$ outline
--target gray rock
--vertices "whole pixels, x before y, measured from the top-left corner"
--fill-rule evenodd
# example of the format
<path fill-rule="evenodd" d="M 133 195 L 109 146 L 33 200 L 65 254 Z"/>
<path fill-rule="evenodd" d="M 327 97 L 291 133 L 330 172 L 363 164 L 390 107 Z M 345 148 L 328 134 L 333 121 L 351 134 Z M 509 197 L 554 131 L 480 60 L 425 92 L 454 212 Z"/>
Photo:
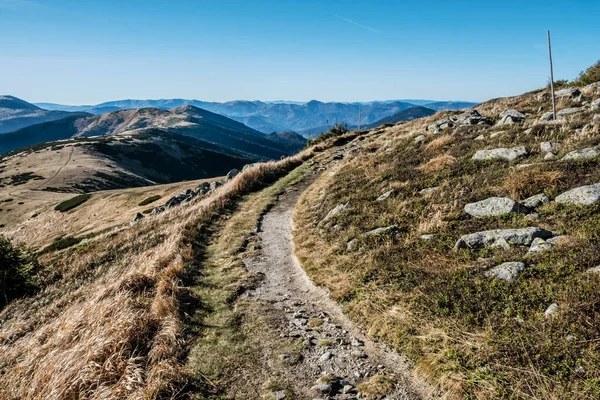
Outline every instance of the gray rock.
<path fill-rule="evenodd" d="M 232 179 L 240 173 L 240 171 L 236 169 L 233 169 L 229 171 L 226 176 L 226 180 L 228 181 Z"/>
<path fill-rule="evenodd" d="M 550 94 L 546 92 L 544 92 L 536 95 L 536 100 L 540 102 L 545 101 L 549 99 L 550 99 Z"/>
<path fill-rule="evenodd" d="M 538 227 L 527 227 L 529 228 L 507 229 L 500 229 L 478 232 L 462 236 L 455 244 L 455 250 L 466 248 L 475 249 L 479 249 L 487 247 L 504 247 L 513 245 L 516 246 L 530 246 L 535 238 L 547 239 L 553 237 L 553 233 Z"/>
<path fill-rule="evenodd" d="M 564 235 L 560 235 L 552 238 L 547 239 L 546 242 L 554 246 L 564 244 L 564 242 L 566 242 L 568 237 Z"/>
<path fill-rule="evenodd" d="M 464 207 L 464 211 L 470 215 L 477 217 L 499 216 L 511 213 L 528 213 L 529 209 L 509 198 L 503 197 L 493 197 L 478 202 L 466 204 Z"/>
<path fill-rule="evenodd" d="M 505 262 L 485 272 L 484 274 L 486 277 L 490 277 L 502 280 L 509 282 L 514 281 L 518 276 L 526 267 L 524 263 L 520 262 Z"/>
<path fill-rule="evenodd" d="M 551 316 L 559 309 L 559 305 L 556 303 L 552 303 L 546 310 L 543 315 L 547 318 Z"/>
<path fill-rule="evenodd" d="M 351 337 L 351 346 L 355 347 L 359 347 L 364 345 L 364 342 L 362 340 L 353 337 L 352 339 Z"/>
<path fill-rule="evenodd" d="M 259 164 L 260 163 L 250 163 L 252 164 L 247 164 L 243 167 L 242 171 L 246 171 L 246 170 L 250 169 Z"/>
<path fill-rule="evenodd" d="M 393 225 L 386 227 L 382 227 L 374 229 L 365 233 L 366 236 L 371 236 L 389 234 L 393 234 L 399 232 L 399 229 L 394 225 Z"/>
<path fill-rule="evenodd" d="M 395 190 L 390 190 L 384 193 L 375 200 L 377 201 L 382 201 L 387 199 L 393 195 L 394 191 Z"/>
<path fill-rule="evenodd" d="M 553 153 L 557 153 L 560 148 L 560 144 L 555 142 L 549 142 L 545 141 L 547 142 L 541 142 L 540 144 L 540 148 L 542 152 L 547 153 L 551 152 Z"/>
<path fill-rule="evenodd" d="M 337 206 L 330 210 L 323 220 L 323 222 L 325 222 L 338 215 L 344 211 L 348 207 L 350 203 L 348 202 L 347 202 L 342 204 L 338 204 Z"/>
<path fill-rule="evenodd" d="M 218 181 L 214 181 L 210 183 L 210 189 L 211 191 L 215 190 L 219 187 L 222 186 L 222 183 Z"/>
<path fill-rule="evenodd" d="M 332 355 L 331 352 L 325 352 L 319 359 L 320 362 L 325 362 L 331 359 Z"/>
<path fill-rule="evenodd" d="M 161 213 L 165 211 L 167 209 L 163 206 L 158 206 L 160 207 L 155 207 L 150 213 L 149 215 L 156 215 Z"/>
<path fill-rule="evenodd" d="M 513 109 L 503 111 L 500 115 L 501 119 L 500 120 L 497 124 L 500 125 L 504 125 L 511 124 L 520 123 L 524 121 L 526 117 L 525 114 Z"/>
<path fill-rule="evenodd" d="M 346 250 L 349 251 L 353 251 L 358 247 L 358 243 L 357 239 L 353 239 L 349 241 L 348 241 L 346 245 Z"/>
<path fill-rule="evenodd" d="M 420 135 L 418 136 L 413 140 L 417 143 L 419 143 L 425 140 L 426 140 L 426 136 L 424 135 Z"/>
<path fill-rule="evenodd" d="M 553 244 L 544 240 L 540 238 L 536 238 L 532 243 L 528 251 L 530 253 L 537 253 L 549 250 L 553 247 Z"/>
<path fill-rule="evenodd" d="M 143 214 L 138 212 L 130 222 L 130 225 L 133 225 L 144 218 L 144 216 Z"/>
<path fill-rule="evenodd" d="M 495 138 L 499 136 L 504 133 L 506 132 L 502 130 L 503 131 L 497 131 L 493 132 L 490 134 L 490 138 Z"/>
<path fill-rule="evenodd" d="M 549 202 L 550 201 L 549 197 L 544 194 L 545 193 L 541 193 L 536 195 L 535 195 L 528 198 L 523 201 L 523 205 L 528 208 L 533 209 L 537 208 Z"/>
<path fill-rule="evenodd" d="M 419 194 L 424 195 L 432 194 L 433 193 L 439 189 L 439 187 L 432 187 L 430 188 L 426 188 L 419 191 Z"/>
<path fill-rule="evenodd" d="M 600 98 L 592 102 L 590 106 L 592 110 L 596 110 L 600 109 Z"/>
<path fill-rule="evenodd" d="M 544 160 L 551 160 L 555 158 L 556 158 L 556 154 L 555 154 L 551 152 L 548 153 L 544 156 Z"/>
<path fill-rule="evenodd" d="M 576 87 L 568 87 L 563 89 L 562 89 L 555 92 L 555 94 L 556 98 L 571 97 L 575 97 L 580 95 L 581 94 L 580 90 Z"/>
<path fill-rule="evenodd" d="M 480 135 L 475 138 L 474 139 L 474 140 L 481 141 L 485 140 L 485 136 L 484 135 Z"/>
<path fill-rule="evenodd" d="M 278 400 L 283 400 L 287 399 L 287 395 L 285 391 L 283 390 L 278 390 L 280 391 L 275 391 L 269 392 L 269 395 L 271 399 Z"/>
<path fill-rule="evenodd" d="M 420 239 L 425 240 L 430 240 L 434 238 L 434 235 L 432 234 L 424 234 L 420 236 Z"/>
<path fill-rule="evenodd" d="M 578 187 L 565 192 L 555 198 L 555 201 L 560 204 L 579 205 L 590 205 L 595 203 L 600 200 L 600 183 L 596 184 Z"/>
<path fill-rule="evenodd" d="M 520 146 L 512 148 L 500 148 L 489 150 L 480 150 L 476 152 L 472 159 L 475 161 L 500 160 L 512 161 L 528 154 L 524 146 Z"/>
<path fill-rule="evenodd" d="M 180 204 L 181 202 L 181 200 L 177 197 L 172 197 L 166 202 L 165 207 L 167 208 L 171 208 L 176 206 Z"/>
<path fill-rule="evenodd" d="M 588 159 L 592 159 L 600 156 L 600 151 L 597 147 L 588 148 L 577 150 L 571 151 L 562 158 L 562 161 L 585 160 Z"/>
<path fill-rule="evenodd" d="M 332 389 L 332 386 L 329 384 L 318 384 L 311 387 L 311 390 L 322 393 L 330 393 Z"/>
<path fill-rule="evenodd" d="M 361 358 L 359 359 L 366 358 L 367 358 L 367 355 L 361 350 L 352 350 L 350 354 L 351 354 L 352 357 L 357 358 Z"/>
<path fill-rule="evenodd" d="M 571 107 L 573 108 L 568 108 L 561 110 L 557 112 L 557 118 L 562 118 L 583 112 L 586 109 L 583 107 Z"/>
<path fill-rule="evenodd" d="M 600 264 L 599 266 L 593 267 L 586 270 L 586 273 L 593 274 L 600 274 Z"/>
<path fill-rule="evenodd" d="M 581 92 L 589 96 L 600 93 L 600 82 L 596 82 L 586 86 L 581 89 Z"/>
<path fill-rule="evenodd" d="M 492 125 L 492 121 L 487 118 L 482 116 L 479 112 L 475 110 L 471 110 L 456 116 L 452 116 L 443 118 L 428 126 L 427 130 L 434 133 L 438 133 L 446 129 L 456 126 L 479 125 Z"/>

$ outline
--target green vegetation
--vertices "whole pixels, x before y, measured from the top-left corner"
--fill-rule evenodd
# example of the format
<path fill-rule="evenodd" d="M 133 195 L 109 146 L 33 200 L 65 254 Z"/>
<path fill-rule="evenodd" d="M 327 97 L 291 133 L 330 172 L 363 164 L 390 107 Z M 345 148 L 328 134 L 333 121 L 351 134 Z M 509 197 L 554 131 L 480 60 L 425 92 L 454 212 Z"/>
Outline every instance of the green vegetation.
<path fill-rule="evenodd" d="M 345 134 L 349 132 L 347 124 L 335 124 L 328 132 L 322 133 L 314 139 L 309 139 L 307 143 L 306 147 L 310 147 L 314 145 L 322 142 L 330 138 L 340 136 Z"/>
<path fill-rule="evenodd" d="M 39 254 L 44 254 L 68 248 L 81 242 L 85 238 L 81 237 L 78 238 L 71 236 L 67 236 L 65 237 L 56 239 L 53 243 L 43 249 Z"/>
<path fill-rule="evenodd" d="M 36 291 L 40 285 L 38 275 L 40 270 L 40 266 L 35 255 L 23 246 L 15 246 L 9 240 L 0 235 L 0 310 L 13 299 L 27 295 Z"/>
<path fill-rule="evenodd" d="M 142 206 L 147 205 L 156 201 L 160 199 L 162 197 L 159 195 L 154 195 L 145 199 L 138 204 L 138 206 Z"/>
<path fill-rule="evenodd" d="M 597 126 L 592 134 L 577 136 L 573 133 L 591 121 L 593 113 L 587 112 L 559 125 L 536 124 L 505 126 L 493 140 L 488 137 L 501 129 L 477 126 L 450 128 L 417 144 L 414 139 L 435 118 L 400 126 L 379 136 L 372 133 L 363 136 L 364 152 L 344 160 L 337 170 L 323 175 L 302 197 L 294 217 L 296 252 L 314 282 L 327 287 L 353 318 L 376 337 L 386 341 L 414 360 L 420 372 L 436 381 L 444 381 L 455 398 L 563 398 L 594 399 L 600 397 L 600 361 L 598 339 L 600 335 L 600 276 L 585 271 L 600 264 L 600 205 L 568 207 L 550 203 L 538 208 L 536 219 L 515 214 L 494 218 L 474 218 L 462 211 L 465 204 L 495 196 L 506 196 L 518 201 L 542 192 L 552 198 L 571 188 L 600 182 L 600 159 L 575 162 L 544 162 L 544 154 L 539 151 L 542 140 L 562 143 L 558 158 L 572 150 L 600 145 Z M 538 226 L 566 236 L 566 241 L 543 253 L 527 253 L 528 248 L 469 250 L 453 251 L 454 244 L 462 235 L 485 230 Z M 477 150 L 524 145 L 530 154 L 516 162 L 475 162 L 470 159 Z M 483 276 L 485 270 L 507 261 L 522 261 L 528 266 L 518 279 L 510 283 Z M 535 115 L 528 121 L 537 120 L 540 103 L 533 95 L 513 100 L 521 111 Z M 494 101 L 477 108 L 491 117 L 514 105 L 503 99 L 499 106 Z M 399 230 L 395 235 L 365 236 L 366 231 L 394 224 Z M 339 204 L 350 203 L 346 209 L 323 224 L 326 214 Z M 555 301 L 561 307 L 554 317 L 546 318 L 543 312 Z M 350 136 L 325 138 L 322 148 Z M 395 194 L 384 201 L 374 200 L 392 189 Z M 347 242 L 356 239 L 354 250 L 347 250 Z M 437 188 L 427 195 L 420 192 L 426 188 Z M 429 240 L 422 240 L 422 234 L 433 234 Z M 473 140 L 483 134 L 485 140 Z"/>
<path fill-rule="evenodd" d="M 82 204 L 91 198 L 91 194 L 81 194 L 70 199 L 62 202 L 55 207 L 55 210 L 58 211 L 62 212 L 66 212 Z"/>
<path fill-rule="evenodd" d="M 577 79 L 573 83 L 574 85 L 579 86 L 585 86 L 596 82 L 600 82 L 600 60 L 595 63 L 595 64 L 591 66 L 586 70 L 581 72 Z"/>

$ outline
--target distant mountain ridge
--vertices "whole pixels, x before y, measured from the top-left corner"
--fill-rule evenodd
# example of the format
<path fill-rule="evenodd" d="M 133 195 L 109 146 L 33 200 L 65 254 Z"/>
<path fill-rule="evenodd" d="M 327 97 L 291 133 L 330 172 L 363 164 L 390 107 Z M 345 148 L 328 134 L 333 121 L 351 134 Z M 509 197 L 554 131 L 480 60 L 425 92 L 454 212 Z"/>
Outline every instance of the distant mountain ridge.
<path fill-rule="evenodd" d="M 13 96 L 0 95 L 0 134 L 20 129 L 31 125 L 60 119 L 71 116 L 86 116 L 90 114 L 86 112 L 74 112 L 55 110 L 46 110 Z"/>
<path fill-rule="evenodd" d="M 386 117 L 372 124 L 367 125 L 365 128 L 368 129 L 372 129 L 384 124 L 395 124 L 399 122 L 405 122 L 420 118 L 426 117 L 435 114 L 436 110 L 424 107 L 419 106 L 415 106 L 406 110 L 401 111 L 391 116 Z"/>
<path fill-rule="evenodd" d="M 238 100 L 221 103 L 182 99 L 137 100 L 128 99 L 86 106 L 66 106 L 49 103 L 39 103 L 39 105 L 49 109 L 73 111 L 83 111 L 95 114 L 118 110 L 150 107 L 154 108 L 167 109 L 189 105 L 204 109 L 227 117 L 243 123 L 256 130 L 264 133 L 292 131 L 309 136 L 313 132 L 321 127 L 337 123 L 344 123 L 350 126 L 358 126 L 359 111 L 362 125 L 368 125 L 416 105 L 438 110 L 469 108 L 477 103 L 454 101 L 442 102 L 426 100 L 400 100 L 367 102 L 363 103 L 323 102 L 315 100 L 304 103 L 289 101 L 277 101 L 271 102 Z"/>
<path fill-rule="evenodd" d="M 79 137 L 108 136 L 143 133 L 153 129 L 163 132 L 192 137 L 204 143 L 213 151 L 253 160 L 273 159 L 292 154 L 304 146 L 305 140 L 299 135 L 284 137 L 266 135 L 229 118 L 192 106 L 182 106 L 168 110 L 148 108 L 121 110 L 99 115 L 73 116 L 59 120 L 31 126 L 0 136 L 0 154 L 16 149 L 45 142 Z"/>

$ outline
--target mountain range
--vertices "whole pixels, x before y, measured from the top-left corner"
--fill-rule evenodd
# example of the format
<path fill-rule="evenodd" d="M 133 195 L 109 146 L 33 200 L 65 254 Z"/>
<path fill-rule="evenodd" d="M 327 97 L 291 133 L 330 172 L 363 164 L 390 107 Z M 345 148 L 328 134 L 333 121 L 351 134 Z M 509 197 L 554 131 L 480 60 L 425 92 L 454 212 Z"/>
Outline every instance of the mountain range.
<path fill-rule="evenodd" d="M 49 103 L 38 103 L 37 105 L 46 109 L 97 114 L 119 110 L 149 107 L 153 108 L 168 109 L 189 105 L 204 109 L 222 115 L 240 122 L 258 131 L 265 133 L 288 131 L 293 131 L 308 136 L 314 136 L 336 123 L 344 123 L 350 126 L 358 126 L 360 113 L 361 125 L 367 125 L 375 123 L 381 119 L 418 105 L 435 110 L 452 110 L 473 107 L 476 103 L 452 101 L 408 100 L 378 101 L 363 103 L 323 102 L 315 100 L 304 103 L 279 101 L 275 102 L 249 101 L 240 100 L 221 103 L 182 99 L 138 100 L 127 100 L 111 101 L 95 105 L 71 106 Z"/>
<path fill-rule="evenodd" d="M 70 116 L 84 116 L 91 114 L 79 111 L 75 112 L 58 110 L 51 110 L 43 109 L 35 105 L 12 96 L 6 96 L 0 95 L 0 134 L 20 129 L 27 126 L 39 123 L 56 120 Z"/>

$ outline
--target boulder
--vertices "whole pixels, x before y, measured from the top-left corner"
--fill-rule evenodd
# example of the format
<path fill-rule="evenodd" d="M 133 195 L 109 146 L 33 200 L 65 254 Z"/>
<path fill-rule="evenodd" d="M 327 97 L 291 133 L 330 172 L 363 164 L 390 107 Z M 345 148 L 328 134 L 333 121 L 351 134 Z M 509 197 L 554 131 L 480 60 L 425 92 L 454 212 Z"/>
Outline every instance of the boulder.
<path fill-rule="evenodd" d="M 506 262 L 489 270 L 484 273 L 485 276 L 509 282 L 514 281 L 518 276 L 526 267 L 524 263 L 520 262 Z"/>
<path fill-rule="evenodd" d="M 561 110 L 557 112 L 557 118 L 563 118 L 585 111 L 585 107 L 571 107 L 573 108 L 568 108 Z"/>
<path fill-rule="evenodd" d="M 553 153 L 557 153 L 560 147 L 560 144 L 555 142 L 550 142 L 546 141 L 540 143 L 540 148 L 542 152 L 547 153 L 551 152 Z"/>
<path fill-rule="evenodd" d="M 596 110 L 600 109 L 600 98 L 598 99 L 593 101 L 590 105 L 590 106 L 592 110 Z"/>
<path fill-rule="evenodd" d="M 545 251 L 551 249 L 553 246 L 552 242 L 549 242 L 544 240 L 540 238 L 536 238 L 532 243 L 528 251 L 530 253 L 537 253 Z"/>
<path fill-rule="evenodd" d="M 342 204 L 338 204 L 337 206 L 330 210 L 323 220 L 323 222 L 325 222 L 334 217 L 342 212 L 348 207 L 350 203 L 348 202 L 347 202 Z"/>
<path fill-rule="evenodd" d="M 556 156 L 557 155 L 551 152 L 547 153 L 544 157 L 544 160 L 551 160 L 555 158 Z"/>
<path fill-rule="evenodd" d="M 549 197 L 544 194 L 545 193 L 541 193 L 536 195 L 535 195 L 528 198 L 523 201 L 523 205 L 528 208 L 533 209 L 537 208 L 549 202 L 550 201 Z"/>
<path fill-rule="evenodd" d="M 464 210 L 467 214 L 477 217 L 482 217 L 499 216 L 511 213 L 528 213 L 529 209 L 509 198 L 505 197 L 493 197 L 478 202 L 470 203 L 465 205 Z"/>
<path fill-rule="evenodd" d="M 431 240 L 436 236 L 433 234 L 424 234 L 420 236 L 420 239 L 425 240 Z"/>
<path fill-rule="evenodd" d="M 444 130 L 454 126 L 481 125 L 492 125 L 492 121 L 488 118 L 484 117 L 476 110 L 471 110 L 456 116 L 447 117 L 443 118 L 428 126 L 427 130 L 434 133 L 438 133 Z"/>
<path fill-rule="evenodd" d="M 431 194 L 435 192 L 440 188 L 438 187 L 433 187 L 429 188 L 426 188 L 419 191 L 419 194 L 423 195 L 427 195 Z"/>
<path fill-rule="evenodd" d="M 559 309 L 559 305 L 556 303 L 552 303 L 546 310 L 543 315 L 547 318 L 551 316 Z"/>
<path fill-rule="evenodd" d="M 156 207 L 148 214 L 151 215 L 156 215 L 161 213 L 165 211 L 166 210 L 165 206 L 158 206 L 160 207 Z"/>
<path fill-rule="evenodd" d="M 581 94 L 580 90 L 576 87 L 569 87 L 562 89 L 555 92 L 556 99 L 557 98 L 562 98 L 569 97 L 573 98 L 578 96 Z"/>
<path fill-rule="evenodd" d="M 512 245 L 517 246 L 530 246 L 535 238 L 547 239 L 553 237 L 553 233 L 544 229 L 537 227 L 527 227 L 529 228 L 506 229 L 500 229 L 478 232 L 462 236 L 456 243 L 454 247 L 455 250 L 462 249 L 481 249 L 487 247 L 499 247 L 506 248 Z"/>
<path fill-rule="evenodd" d="M 229 171 L 226 176 L 226 180 L 228 181 L 232 179 L 240 173 L 240 171 L 236 169 L 233 169 Z"/>
<path fill-rule="evenodd" d="M 519 147 L 507 148 L 500 148 L 489 150 L 478 150 L 472 158 L 475 161 L 500 160 L 512 161 L 523 156 L 527 155 L 527 151 L 524 146 L 517 146 Z"/>
<path fill-rule="evenodd" d="M 417 135 L 419 136 L 415 137 L 414 141 L 417 143 L 419 143 L 425 140 L 426 140 L 426 136 L 424 135 Z"/>
<path fill-rule="evenodd" d="M 165 204 L 166 209 L 167 208 L 171 208 L 176 206 L 180 204 L 181 202 L 181 201 L 176 195 L 175 197 L 171 197 Z"/>
<path fill-rule="evenodd" d="M 581 90 L 582 93 L 588 96 L 592 96 L 596 94 L 600 94 L 600 82 L 596 82 L 583 87 Z"/>
<path fill-rule="evenodd" d="M 143 214 L 138 212 L 130 222 L 130 225 L 133 225 L 144 218 L 144 216 Z"/>
<path fill-rule="evenodd" d="M 565 192 L 555 198 L 556 203 L 562 204 L 575 205 L 590 205 L 595 203 L 600 200 L 600 183 L 596 184 L 578 187 Z"/>
<path fill-rule="evenodd" d="M 513 109 L 510 109 L 503 111 L 500 115 L 501 118 L 497 125 L 506 125 L 511 124 L 520 123 L 524 121 L 526 117 L 525 114 Z"/>
<path fill-rule="evenodd" d="M 358 246 L 358 241 L 357 239 L 353 239 L 349 241 L 348 241 L 346 245 L 346 250 L 349 251 L 354 251 Z"/>
<path fill-rule="evenodd" d="M 394 225 L 393 225 L 386 227 L 382 227 L 374 229 L 365 233 L 366 236 L 371 236 L 389 234 L 393 234 L 399 232 L 399 229 Z"/>
<path fill-rule="evenodd" d="M 588 148 L 577 150 L 571 151 L 562 158 L 562 161 L 570 161 L 583 160 L 592 159 L 600 156 L 600 151 L 597 147 Z"/>
<path fill-rule="evenodd" d="M 218 181 L 214 181 L 210 183 L 210 189 L 211 191 L 215 190 L 219 187 L 222 186 L 222 183 Z"/>
<path fill-rule="evenodd" d="M 473 139 L 479 141 L 485 140 L 485 136 L 484 135 L 480 135 L 475 138 Z"/>

